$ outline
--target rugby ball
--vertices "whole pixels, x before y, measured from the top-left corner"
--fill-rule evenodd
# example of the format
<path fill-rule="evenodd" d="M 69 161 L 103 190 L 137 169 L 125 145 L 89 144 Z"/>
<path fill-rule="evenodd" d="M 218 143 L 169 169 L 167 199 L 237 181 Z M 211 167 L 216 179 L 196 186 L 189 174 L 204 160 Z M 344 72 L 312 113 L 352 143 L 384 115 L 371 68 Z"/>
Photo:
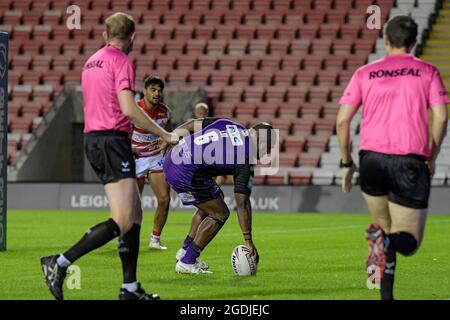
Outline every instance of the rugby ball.
<path fill-rule="evenodd" d="M 244 276 L 255 275 L 257 271 L 257 265 L 253 258 L 251 257 L 250 250 L 247 246 L 243 245 L 238 245 L 233 251 L 231 257 L 231 262 L 232 268 L 235 273 L 240 276 Z"/>

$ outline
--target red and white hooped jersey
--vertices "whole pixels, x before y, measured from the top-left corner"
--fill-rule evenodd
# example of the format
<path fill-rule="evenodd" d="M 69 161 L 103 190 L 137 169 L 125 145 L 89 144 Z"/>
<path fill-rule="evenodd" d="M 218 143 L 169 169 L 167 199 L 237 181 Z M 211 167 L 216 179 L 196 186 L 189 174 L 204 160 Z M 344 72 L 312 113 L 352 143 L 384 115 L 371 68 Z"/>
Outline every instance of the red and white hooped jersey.
<path fill-rule="evenodd" d="M 133 130 L 131 138 L 132 148 L 134 153 L 136 153 L 138 157 L 149 157 L 157 155 L 156 149 L 158 148 L 158 140 L 159 136 L 142 129 L 136 126 L 133 126 Z M 171 120 L 171 112 L 169 108 L 164 104 L 160 103 L 153 111 L 149 111 L 146 107 L 144 99 L 140 99 L 137 103 L 146 114 L 158 124 L 162 127 L 165 127 L 167 123 Z"/>

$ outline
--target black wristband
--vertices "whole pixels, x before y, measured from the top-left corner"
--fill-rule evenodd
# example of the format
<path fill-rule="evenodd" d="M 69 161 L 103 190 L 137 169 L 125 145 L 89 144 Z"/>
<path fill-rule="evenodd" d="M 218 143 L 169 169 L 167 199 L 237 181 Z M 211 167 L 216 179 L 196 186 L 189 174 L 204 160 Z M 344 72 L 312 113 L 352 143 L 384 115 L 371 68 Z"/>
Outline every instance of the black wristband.
<path fill-rule="evenodd" d="M 244 240 L 245 240 L 247 241 L 252 239 L 252 237 L 251 232 L 243 232 Z M 246 236 L 250 236 L 248 237 L 246 239 Z"/>
<path fill-rule="evenodd" d="M 343 163 L 342 158 L 340 161 L 340 166 L 345 168 L 349 168 L 353 166 L 354 163 L 352 159 L 347 163 Z"/>

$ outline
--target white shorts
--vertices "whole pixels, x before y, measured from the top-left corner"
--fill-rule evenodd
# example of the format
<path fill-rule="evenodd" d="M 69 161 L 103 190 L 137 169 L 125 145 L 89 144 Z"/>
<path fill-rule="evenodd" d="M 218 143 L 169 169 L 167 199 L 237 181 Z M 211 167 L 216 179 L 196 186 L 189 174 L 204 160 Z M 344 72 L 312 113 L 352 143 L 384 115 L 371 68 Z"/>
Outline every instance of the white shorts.
<path fill-rule="evenodd" d="M 136 177 L 139 178 L 145 176 L 147 176 L 148 173 L 152 173 L 163 172 L 163 165 L 164 159 L 163 155 L 155 155 L 157 156 L 145 157 L 139 158 L 135 160 L 136 166 Z"/>

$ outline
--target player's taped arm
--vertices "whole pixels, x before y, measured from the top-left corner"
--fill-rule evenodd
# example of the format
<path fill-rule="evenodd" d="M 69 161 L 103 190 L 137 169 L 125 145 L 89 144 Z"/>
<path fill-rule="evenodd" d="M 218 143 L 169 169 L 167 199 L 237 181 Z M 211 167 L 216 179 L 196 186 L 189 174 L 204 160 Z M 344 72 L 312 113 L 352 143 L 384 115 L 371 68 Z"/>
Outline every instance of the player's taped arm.
<path fill-rule="evenodd" d="M 244 194 L 240 193 L 235 193 L 236 207 L 238 220 L 242 231 L 244 240 L 247 241 L 252 241 L 252 210 L 249 195 Z"/>
<path fill-rule="evenodd" d="M 171 134 L 165 130 L 144 113 L 141 109 L 136 103 L 134 99 L 134 95 L 132 91 L 127 89 L 123 89 L 118 94 L 118 98 L 121 109 L 124 116 L 128 118 L 132 123 L 143 129 L 153 133 L 159 136 L 164 140 L 170 143 L 172 143 L 173 138 Z"/>
<path fill-rule="evenodd" d="M 252 210 L 251 206 L 250 197 L 252 186 L 253 166 L 249 164 L 242 164 L 237 166 L 234 176 L 234 182 L 235 186 L 234 189 L 236 204 L 236 208 L 239 222 L 245 241 L 252 241 L 252 235 L 251 231 L 252 225 Z"/>

